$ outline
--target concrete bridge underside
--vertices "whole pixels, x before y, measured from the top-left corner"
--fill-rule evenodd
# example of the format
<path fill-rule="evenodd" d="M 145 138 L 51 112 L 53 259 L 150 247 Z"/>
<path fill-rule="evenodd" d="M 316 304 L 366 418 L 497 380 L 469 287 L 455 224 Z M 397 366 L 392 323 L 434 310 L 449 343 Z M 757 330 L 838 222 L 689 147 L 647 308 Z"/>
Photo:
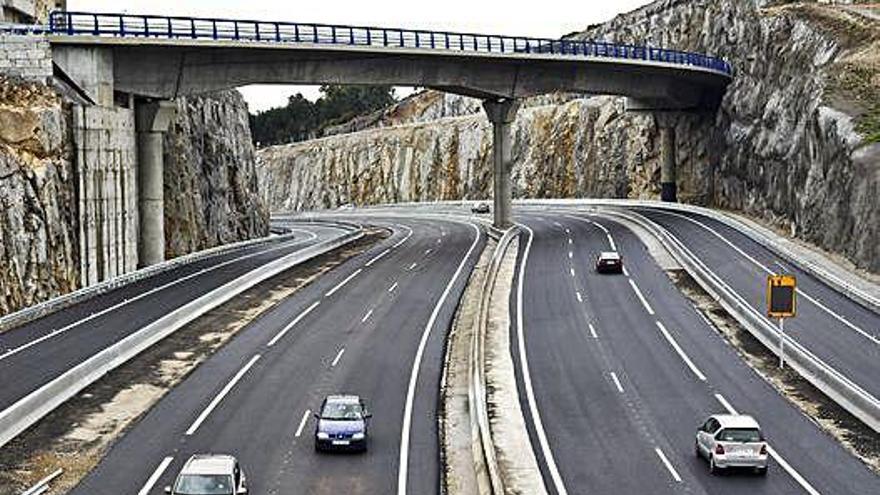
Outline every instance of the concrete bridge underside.
<path fill-rule="evenodd" d="M 161 135 L 168 119 L 166 106 L 157 104 L 177 97 L 252 84 L 346 84 L 420 86 L 482 99 L 487 114 L 494 127 L 494 220 L 498 228 L 510 225 L 511 188 L 510 128 L 521 98 L 558 91 L 626 96 L 628 110 L 661 113 L 662 154 L 662 199 L 675 201 L 674 127 L 665 116 L 679 112 L 713 111 L 718 104 L 731 76 L 710 69 L 652 61 L 544 54 L 490 53 L 386 47 L 304 44 L 275 45 L 234 41 L 104 37 L 100 36 L 50 36 L 56 73 L 95 105 L 112 106 L 120 101 L 136 101 L 135 112 L 147 112 L 147 116 L 138 119 L 139 175 L 142 179 L 140 187 L 141 201 L 150 201 L 150 206 L 141 204 L 141 266 L 161 261 L 164 251 L 161 219 L 164 213 L 156 206 L 161 197 L 162 160 Z"/>

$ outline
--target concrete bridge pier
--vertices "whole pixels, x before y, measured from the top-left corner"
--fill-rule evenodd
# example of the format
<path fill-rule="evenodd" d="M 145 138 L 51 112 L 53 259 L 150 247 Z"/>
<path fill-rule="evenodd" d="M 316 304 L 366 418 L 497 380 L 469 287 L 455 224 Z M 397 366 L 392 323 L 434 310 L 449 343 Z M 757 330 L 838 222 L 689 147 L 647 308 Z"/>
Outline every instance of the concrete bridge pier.
<path fill-rule="evenodd" d="M 676 146 L 675 129 L 674 125 L 669 124 L 660 126 L 660 133 L 661 177 L 660 181 L 661 189 L 661 201 L 668 202 L 677 202 L 676 165 Z"/>
<path fill-rule="evenodd" d="M 139 230 L 138 251 L 139 267 L 144 267 L 164 261 L 165 247 L 164 224 L 164 179 L 163 142 L 164 134 L 168 129 L 174 116 L 176 106 L 172 100 L 140 101 L 135 105 L 135 116 L 137 140 L 139 212 Z"/>
<path fill-rule="evenodd" d="M 493 200 L 494 204 L 494 226 L 502 229 L 511 226 L 512 195 L 510 174 L 512 166 L 511 145 L 511 124 L 514 120 L 519 106 L 519 101 L 514 99 L 499 99 L 497 100 L 484 100 L 483 106 L 489 120 L 493 125 L 493 146 L 494 180 Z"/>

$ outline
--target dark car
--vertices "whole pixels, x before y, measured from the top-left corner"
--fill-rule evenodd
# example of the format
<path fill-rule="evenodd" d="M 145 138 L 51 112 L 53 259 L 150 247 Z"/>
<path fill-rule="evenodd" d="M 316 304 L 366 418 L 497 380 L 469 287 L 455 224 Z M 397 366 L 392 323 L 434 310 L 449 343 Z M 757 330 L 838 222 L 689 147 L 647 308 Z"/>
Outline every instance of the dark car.
<path fill-rule="evenodd" d="M 490 212 L 490 208 L 488 204 L 489 203 L 487 203 L 482 202 L 475 205 L 471 208 L 472 213 L 479 214 L 487 214 Z"/>
<path fill-rule="evenodd" d="M 319 451 L 342 450 L 366 451 L 368 442 L 368 420 L 371 416 L 367 409 L 364 401 L 358 395 L 329 395 L 324 399 L 319 412 L 315 414 L 317 421 L 315 436 L 315 449 Z"/>
<path fill-rule="evenodd" d="M 623 264 L 622 257 L 616 251 L 610 251 L 608 252 L 601 252 L 598 256 L 596 262 L 596 271 L 599 273 L 622 273 L 623 269 Z"/>

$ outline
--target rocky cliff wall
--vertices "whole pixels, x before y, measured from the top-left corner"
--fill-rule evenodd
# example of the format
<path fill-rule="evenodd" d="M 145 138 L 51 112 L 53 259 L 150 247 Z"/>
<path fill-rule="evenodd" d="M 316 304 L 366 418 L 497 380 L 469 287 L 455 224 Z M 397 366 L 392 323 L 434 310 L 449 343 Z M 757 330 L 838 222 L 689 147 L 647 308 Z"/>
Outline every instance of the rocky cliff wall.
<path fill-rule="evenodd" d="M 53 91 L 41 84 L 5 79 L 0 79 L 0 268 L 0 315 L 77 288 L 80 280 L 77 236 L 76 197 L 76 184 L 67 131 L 67 124 L 61 100 Z"/>
<path fill-rule="evenodd" d="M 179 98 L 177 115 L 166 137 L 164 145 L 165 167 L 164 177 L 166 257 L 171 257 L 227 243 L 268 235 L 268 211 L 257 192 L 257 182 L 255 170 L 255 153 L 249 128 L 247 107 L 240 93 L 236 91 L 226 91 L 203 96 Z"/>
<path fill-rule="evenodd" d="M 735 68 L 735 79 L 715 114 L 678 116 L 676 123 L 680 199 L 742 211 L 824 248 L 841 253 L 861 267 L 880 272 L 880 36 L 877 22 L 838 7 L 811 3 L 770 4 L 756 0 L 663 0 L 589 29 L 576 37 L 643 43 L 716 54 L 730 60 Z M 271 148 L 259 151 L 261 185 L 271 209 L 332 207 L 352 200 L 357 203 L 484 196 L 490 193 L 489 130 L 483 115 L 478 115 L 332 137 L 291 146 Z M 621 98 L 595 97 L 520 110 L 514 136 L 514 195 L 520 197 L 656 197 L 659 191 L 658 128 L 653 116 L 625 114 Z M 416 115 L 430 116 L 433 112 L 416 104 Z M 441 98 L 428 92 L 420 97 L 427 102 Z M 454 108 L 473 109 L 474 104 L 460 103 Z M 375 125 L 395 124 L 386 118 Z"/>

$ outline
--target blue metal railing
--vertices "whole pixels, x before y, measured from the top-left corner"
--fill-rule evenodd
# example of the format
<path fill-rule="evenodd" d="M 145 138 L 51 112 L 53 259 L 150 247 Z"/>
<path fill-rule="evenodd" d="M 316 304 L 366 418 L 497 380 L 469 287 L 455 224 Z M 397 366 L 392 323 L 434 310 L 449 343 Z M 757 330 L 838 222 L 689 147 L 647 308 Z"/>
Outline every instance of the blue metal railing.
<path fill-rule="evenodd" d="M 79 12 L 55 11 L 50 14 L 48 31 L 57 35 L 88 35 L 95 36 L 211 40 L 230 40 L 250 42 L 303 43 L 448 50 L 465 52 L 525 54 L 543 54 L 651 61 L 704 68 L 728 75 L 732 74 L 731 66 L 722 59 L 704 54 L 643 46 L 587 40 L 551 39 L 373 27 L 243 20 Z"/>

